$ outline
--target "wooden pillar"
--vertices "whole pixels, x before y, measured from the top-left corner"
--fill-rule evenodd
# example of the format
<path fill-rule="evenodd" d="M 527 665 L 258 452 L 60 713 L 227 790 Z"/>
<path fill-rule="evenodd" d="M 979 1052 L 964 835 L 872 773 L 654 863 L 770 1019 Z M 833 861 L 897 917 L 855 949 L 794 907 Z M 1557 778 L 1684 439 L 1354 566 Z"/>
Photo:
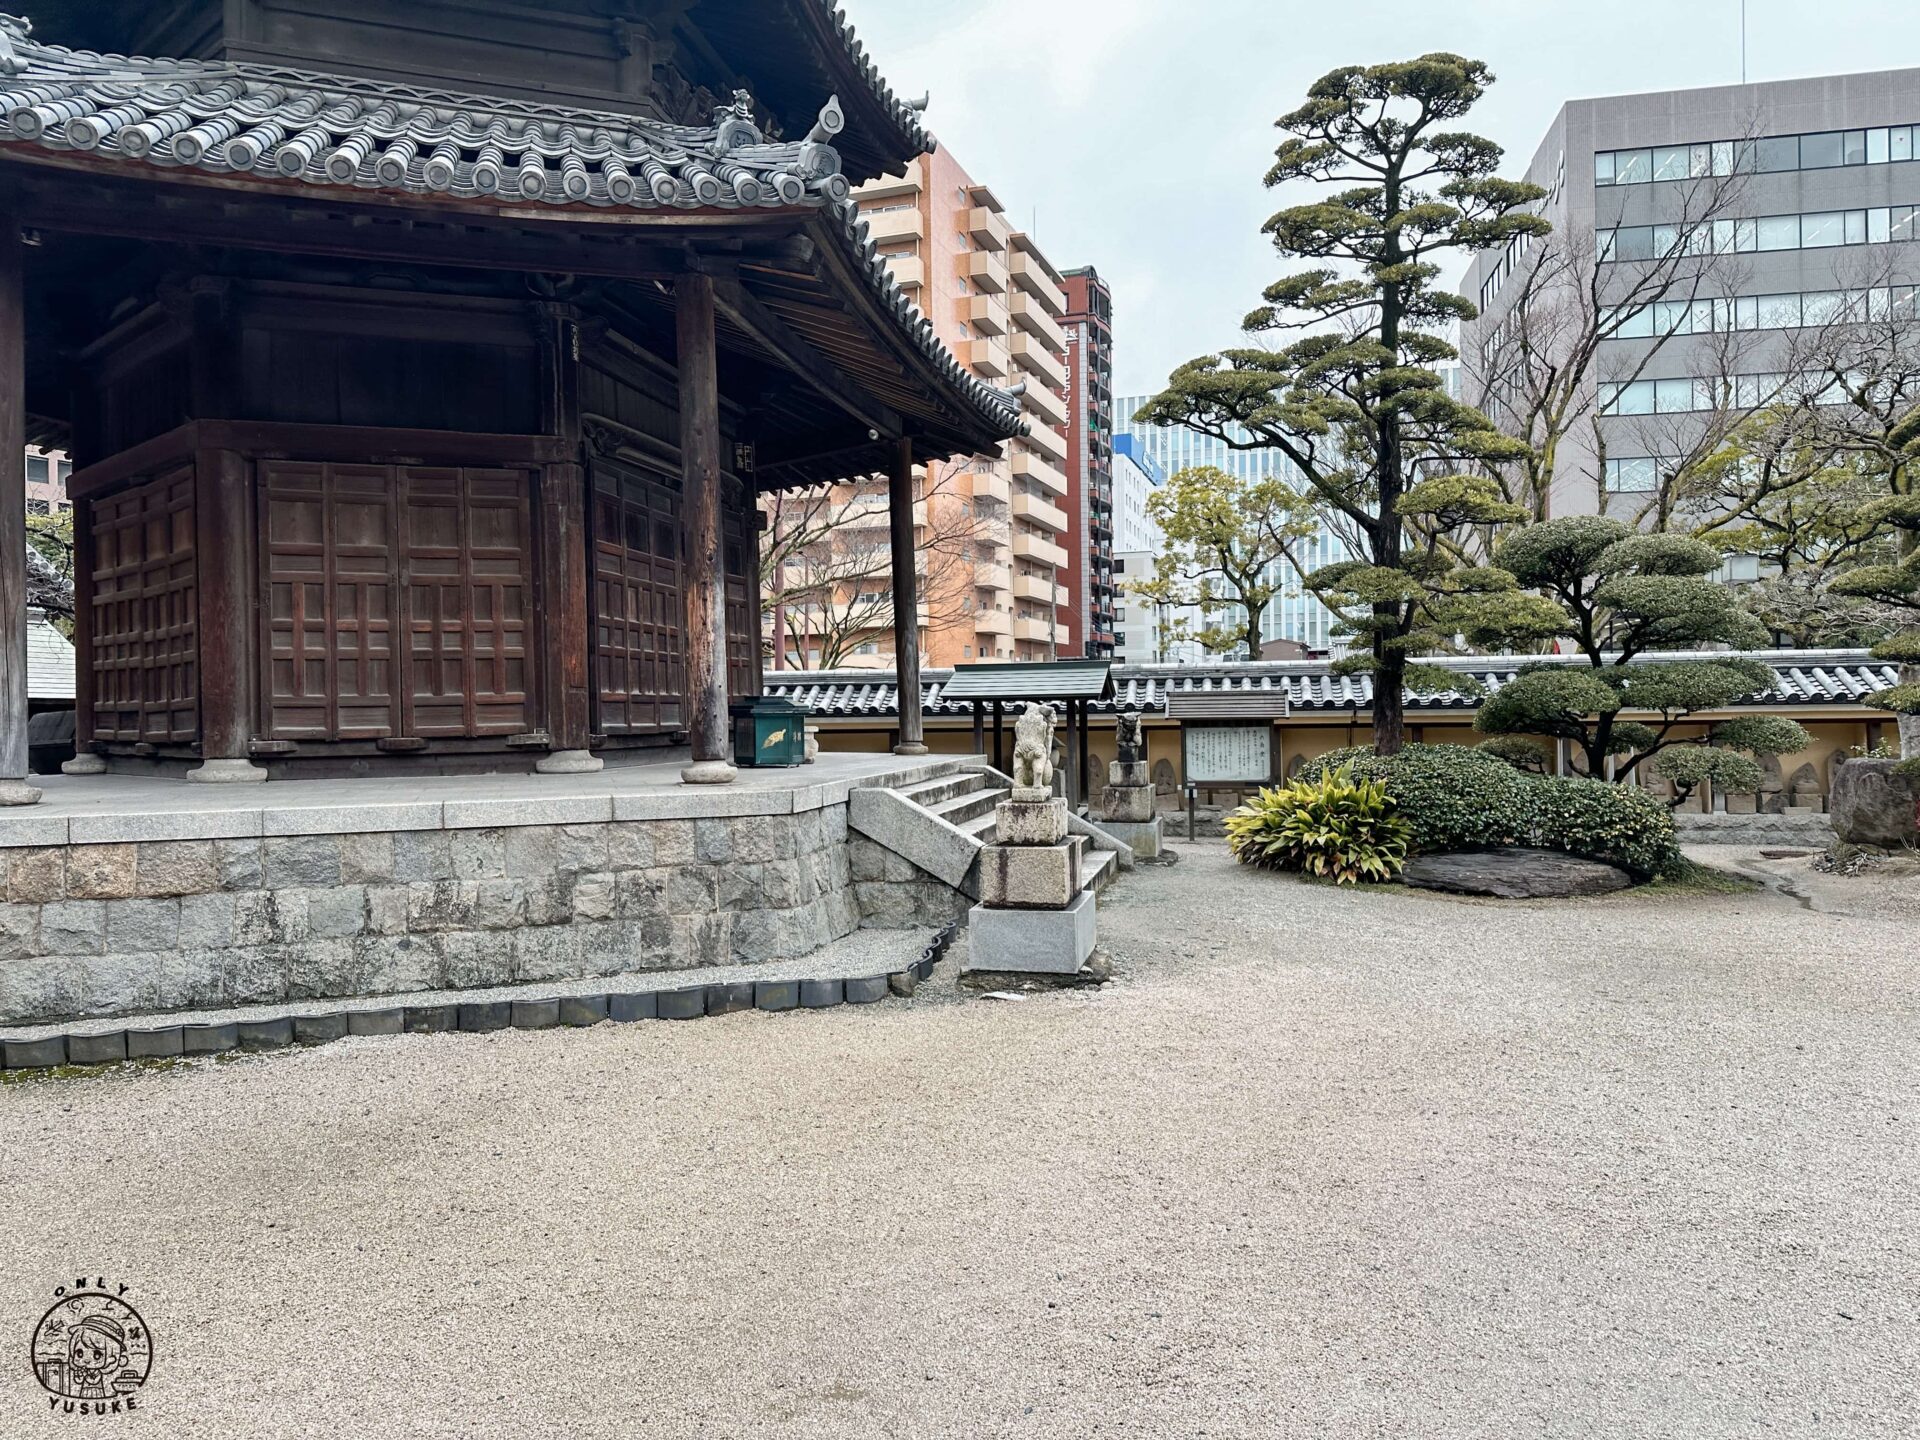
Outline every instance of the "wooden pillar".
<path fill-rule="evenodd" d="M 984 715 L 983 702 L 976 699 L 973 703 L 972 747 L 975 754 L 984 754 Z"/>
<path fill-rule="evenodd" d="M 1003 703 L 996 699 L 993 703 L 993 767 L 1005 774 L 1007 769 L 1003 759 L 1004 714 Z"/>
<path fill-rule="evenodd" d="M 1082 804 L 1090 804 L 1090 728 L 1089 717 L 1090 701 L 1082 698 L 1078 708 L 1079 742 L 1078 750 L 1079 762 L 1078 779 L 1079 799 Z"/>
<path fill-rule="evenodd" d="M 1084 775 L 1080 746 L 1080 732 L 1076 722 L 1075 702 L 1069 699 L 1065 703 L 1065 782 L 1062 787 L 1071 809 L 1077 806 L 1081 797 L 1077 792 L 1079 777 Z"/>
<path fill-rule="evenodd" d="M 682 771 L 682 782 L 694 784 L 728 783 L 737 775 L 730 760 L 727 678 L 724 552 L 720 526 L 721 466 L 714 290 L 710 276 L 687 272 L 676 281 L 676 317 L 683 487 L 685 641 L 692 763 Z"/>
<path fill-rule="evenodd" d="M 244 783 L 265 781 L 267 771 L 252 762 L 249 751 L 255 716 L 254 634 L 258 615 L 253 585 L 255 528 L 249 464 L 244 456 L 234 451 L 204 448 L 195 451 L 194 505 L 199 647 L 199 710 L 202 764 L 187 773 L 190 780 L 202 783 Z"/>
<path fill-rule="evenodd" d="M 900 735 L 893 752 L 900 755 L 925 755 L 928 751 L 924 739 L 917 620 L 917 586 L 911 439 L 903 436 L 897 440 L 889 487 L 891 556 L 896 673 Z"/>
<path fill-rule="evenodd" d="M 0 805 L 29 805 L 39 801 L 42 791 L 26 783 L 29 768 L 25 522 L 25 390 L 24 262 L 18 227 L 11 217 L 0 212 Z"/>
<path fill-rule="evenodd" d="M 545 639 L 539 673 L 545 724 L 552 747 L 534 766 L 539 774 L 570 774 L 598 772 L 605 762 L 590 753 L 591 691 L 587 474 L 581 455 L 578 391 L 578 320 L 568 306 L 542 305 L 540 326 L 543 373 L 543 424 L 566 444 L 571 460 L 544 466 L 536 477 L 537 557 Z"/>
<path fill-rule="evenodd" d="M 92 530 L 92 502 L 83 499 L 73 501 L 72 517 L 74 541 L 74 607 L 75 699 L 74 758 L 62 764 L 63 771 L 72 774 L 103 774 L 107 768 L 104 759 L 91 748 L 94 739 L 93 706 L 94 671 L 92 662 L 93 580 L 96 567 L 96 550 Z"/>

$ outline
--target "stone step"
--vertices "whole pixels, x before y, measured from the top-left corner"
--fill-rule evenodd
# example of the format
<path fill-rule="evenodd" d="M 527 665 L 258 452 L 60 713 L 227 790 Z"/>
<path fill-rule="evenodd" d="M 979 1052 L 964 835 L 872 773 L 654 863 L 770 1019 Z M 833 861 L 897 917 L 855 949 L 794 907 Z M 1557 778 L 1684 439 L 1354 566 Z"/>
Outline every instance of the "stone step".
<path fill-rule="evenodd" d="M 1082 864 L 1082 890 L 1097 893 L 1111 883 L 1118 873 L 1115 853 L 1111 851 L 1089 851 L 1084 854 Z"/>
<path fill-rule="evenodd" d="M 980 789 L 926 807 L 934 814 L 950 823 L 965 829 L 968 822 L 984 815 L 990 817 L 996 806 L 1008 796 L 1009 792 L 1003 789 Z"/>
<path fill-rule="evenodd" d="M 994 809 L 990 807 L 982 814 L 960 823 L 958 828 L 982 845 L 997 843 L 997 820 Z M 1007 792 L 996 792 L 996 804 Z"/>
<path fill-rule="evenodd" d="M 981 791 L 988 783 L 987 778 L 976 771 L 964 770 L 921 781 L 898 788 L 896 792 L 917 805 L 937 812 L 937 807 L 947 801 Z"/>

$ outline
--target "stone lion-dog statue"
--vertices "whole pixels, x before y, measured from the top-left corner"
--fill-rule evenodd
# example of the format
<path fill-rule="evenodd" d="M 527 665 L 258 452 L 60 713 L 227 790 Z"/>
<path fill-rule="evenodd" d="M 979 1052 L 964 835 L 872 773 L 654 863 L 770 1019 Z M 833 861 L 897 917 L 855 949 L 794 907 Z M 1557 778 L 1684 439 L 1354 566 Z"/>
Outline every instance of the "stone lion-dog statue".
<path fill-rule="evenodd" d="M 1012 778 L 1016 788 L 1050 790 L 1054 771 L 1052 760 L 1052 740 L 1055 722 L 1052 706 L 1030 703 L 1016 723 L 1016 744 L 1013 757 Z"/>

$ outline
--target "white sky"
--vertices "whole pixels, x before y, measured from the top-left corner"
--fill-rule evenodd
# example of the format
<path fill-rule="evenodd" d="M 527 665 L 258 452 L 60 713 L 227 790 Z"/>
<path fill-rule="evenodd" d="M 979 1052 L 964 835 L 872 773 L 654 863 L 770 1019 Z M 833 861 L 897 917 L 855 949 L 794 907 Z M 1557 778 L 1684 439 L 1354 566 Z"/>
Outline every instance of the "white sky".
<path fill-rule="evenodd" d="M 1298 105 L 1311 81 L 1340 64 L 1373 64 L 1445 49 L 1488 61 L 1499 81 L 1465 123 L 1507 147 L 1517 176 L 1562 102 L 1582 96 L 1734 83 L 1740 79 L 1739 0 L 1091 0 L 841 0 L 870 52 L 899 95 L 932 94 L 928 125 L 977 180 L 992 186 L 1020 227 L 1033 227 L 1049 258 L 1062 269 L 1092 263 L 1114 289 L 1117 393 L 1156 390 L 1178 362 L 1238 343 L 1240 320 L 1284 267 L 1259 231 L 1279 200 L 1260 183 L 1278 138 L 1271 122 Z M 1920 65 L 1920 24 L 1911 0 L 1748 0 L 1748 77 L 1754 81 Z"/>

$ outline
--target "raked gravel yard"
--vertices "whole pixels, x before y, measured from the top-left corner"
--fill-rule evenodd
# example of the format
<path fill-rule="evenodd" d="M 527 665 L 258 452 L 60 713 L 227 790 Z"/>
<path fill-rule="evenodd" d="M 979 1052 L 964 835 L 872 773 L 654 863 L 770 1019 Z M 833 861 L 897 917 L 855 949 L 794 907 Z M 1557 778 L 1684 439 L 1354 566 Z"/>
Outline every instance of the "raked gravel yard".
<path fill-rule="evenodd" d="M 1912 1436 L 1920 1419 L 1920 907 L 1875 901 L 1873 881 L 1810 880 L 1802 862 L 1773 865 L 1805 894 L 1625 896 L 1550 906 L 1344 892 L 1235 869 L 1218 842 L 1198 842 L 1170 869 L 1140 870 L 1102 897 L 1100 926 L 1117 978 L 1103 989 L 992 1001 L 955 990 L 952 958 L 911 1003 L 556 1031 L 349 1040 L 323 1049 L 28 1080 L 0 1086 L 0 1435 L 613 1437 L 1103 1437 Z M 25 1353 L 54 1286 L 84 1273 L 123 1283 L 153 1330 L 156 1361 L 134 1417 L 50 1417 Z"/>

